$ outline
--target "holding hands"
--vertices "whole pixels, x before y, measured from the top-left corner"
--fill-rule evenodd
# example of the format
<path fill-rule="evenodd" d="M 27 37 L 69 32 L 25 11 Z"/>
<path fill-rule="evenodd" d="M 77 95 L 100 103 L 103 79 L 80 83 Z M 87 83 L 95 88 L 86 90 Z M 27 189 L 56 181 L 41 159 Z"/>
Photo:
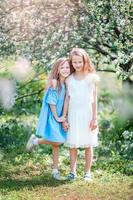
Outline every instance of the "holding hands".
<path fill-rule="evenodd" d="M 60 123 L 63 122 L 67 121 L 66 120 L 66 117 L 64 116 L 60 116 L 62 117 L 56 117 L 56 121 Z"/>
<path fill-rule="evenodd" d="M 70 124 L 66 121 L 65 120 L 62 124 L 62 126 L 64 130 L 64 131 L 68 131 L 69 125 Z"/>

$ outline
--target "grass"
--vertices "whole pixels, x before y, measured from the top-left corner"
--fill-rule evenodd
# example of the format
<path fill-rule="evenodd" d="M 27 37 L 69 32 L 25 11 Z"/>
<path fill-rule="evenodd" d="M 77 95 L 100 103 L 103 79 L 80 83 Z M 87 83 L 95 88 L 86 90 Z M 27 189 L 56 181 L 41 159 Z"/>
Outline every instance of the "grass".
<path fill-rule="evenodd" d="M 131 199 L 131 191 L 132 193 L 131 186 L 131 180 L 124 177 L 123 178 L 117 177 L 110 177 L 104 174 L 101 178 L 95 178 L 93 182 L 89 184 L 84 182 L 80 180 L 78 180 L 72 183 L 67 183 L 63 181 L 59 182 L 55 181 L 47 175 L 44 174 L 43 176 L 30 178 L 30 179 L 26 178 L 10 180 L 5 180 L 4 182 L 0 182 L 4 184 L 3 185 L 1 194 L 1 198 L 2 200 L 7 199 L 7 200 L 11 199 L 13 200 L 20 199 L 29 199 L 27 200 L 33 199 L 37 200 L 50 199 L 62 199 L 60 200 L 67 199 L 74 200 L 78 199 L 91 200 L 108 200 Z"/>
<path fill-rule="evenodd" d="M 42 154 L 40 149 L 39 149 L 31 154 L 23 153 L 21 150 L 19 153 L 15 151 L 8 153 L 3 153 L 3 156 L 1 156 L 0 169 L 0 200 L 63 200 L 131 200 L 133 197 L 133 185 L 132 176 L 127 176 L 119 173 L 115 174 L 111 174 L 106 171 L 101 169 L 97 170 L 93 170 L 93 175 L 94 177 L 92 183 L 86 183 L 82 180 L 83 172 L 83 163 L 81 157 L 79 161 L 78 176 L 76 181 L 72 182 L 64 181 L 66 180 L 57 181 L 52 178 L 50 173 L 51 171 L 51 158 L 48 153 Z M 63 177 L 68 173 L 69 169 L 69 154 L 65 153 L 61 153 L 60 159 L 61 167 L 61 173 Z"/>

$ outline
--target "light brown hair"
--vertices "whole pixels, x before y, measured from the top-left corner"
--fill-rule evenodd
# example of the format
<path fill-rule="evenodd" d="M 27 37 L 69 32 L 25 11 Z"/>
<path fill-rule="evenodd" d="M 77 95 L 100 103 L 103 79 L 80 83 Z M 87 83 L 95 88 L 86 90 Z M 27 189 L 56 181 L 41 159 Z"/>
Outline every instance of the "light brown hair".
<path fill-rule="evenodd" d="M 84 72 L 95 72 L 95 69 L 93 64 L 88 54 L 84 49 L 80 48 L 73 48 L 70 53 L 70 65 L 72 68 L 72 58 L 74 55 L 77 56 L 81 56 L 83 59 L 84 64 L 83 69 Z"/>
<path fill-rule="evenodd" d="M 48 81 L 46 85 L 46 89 L 47 89 L 52 86 L 52 81 L 53 79 L 57 81 L 57 88 L 60 89 L 61 87 L 61 85 L 59 77 L 59 67 L 65 63 L 66 62 L 68 62 L 69 64 L 70 65 L 70 63 L 68 58 L 62 57 L 64 58 L 59 58 L 54 64 L 48 79 Z M 73 71 L 73 67 L 70 66 L 70 71 L 70 75 Z"/>

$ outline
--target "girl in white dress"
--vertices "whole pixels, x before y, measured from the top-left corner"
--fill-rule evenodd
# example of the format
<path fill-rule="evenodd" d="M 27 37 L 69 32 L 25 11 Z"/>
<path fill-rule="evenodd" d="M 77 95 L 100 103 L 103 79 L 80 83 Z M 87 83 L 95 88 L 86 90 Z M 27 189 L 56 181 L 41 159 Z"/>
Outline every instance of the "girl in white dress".
<path fill-rule="evenodd" d="M 78 48 L 74 48 L 70 53 L 70 65 L 74 68 L 74 72 L 68 77 L 66 81 L 67 89 L 67 95 L 65 100 L 64 109 L 64 115 L 68 115 L 68 122 L 64 122 L 63 125 L 64 129 L 68 130 L 66 145 L 70 148 L 70 172 L 67 177 L 67 179 L 72 180 L 76 178 L 76 172 L 77 152 L 77 148 L 85 148 L 85 171 L 84 180 L 89 181 L 91 180 L 91 168 L 93 157 L 93 147 L 98 145 L 98 132 L 97 117 L 96 94 L 96 83 L 99 79 L 98 75 L 97 75 L 88 55 L 85 50 Z"/>

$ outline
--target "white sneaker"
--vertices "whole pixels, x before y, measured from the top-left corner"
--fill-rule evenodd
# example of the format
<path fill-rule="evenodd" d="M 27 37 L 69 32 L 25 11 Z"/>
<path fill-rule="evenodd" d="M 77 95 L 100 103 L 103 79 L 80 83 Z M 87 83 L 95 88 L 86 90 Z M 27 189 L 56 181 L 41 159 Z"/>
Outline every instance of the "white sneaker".
<path fill-rule="evenodd" d="M 33 134 L 32 134 L 29 139 L 26 146 L 26 150 L 27 152 L 31 152 L 34 146 L 36 146 L 34 142 L 33 142 L 36 138 L 37 137 Z"/>
<path fill-rule="evenodd" d="M 56 171 L 53 170 L 52 173 L 53 178 L 57 180 L 61 180 L 60 174 L 58 170 Z"/>
<path fill-rule="evenodd" d="M 92 180 L 91 174 L 87 173 L 86 172 L 83 178 L 84 178 L 84 181 L 89 182 L 93 181 Z"/>

